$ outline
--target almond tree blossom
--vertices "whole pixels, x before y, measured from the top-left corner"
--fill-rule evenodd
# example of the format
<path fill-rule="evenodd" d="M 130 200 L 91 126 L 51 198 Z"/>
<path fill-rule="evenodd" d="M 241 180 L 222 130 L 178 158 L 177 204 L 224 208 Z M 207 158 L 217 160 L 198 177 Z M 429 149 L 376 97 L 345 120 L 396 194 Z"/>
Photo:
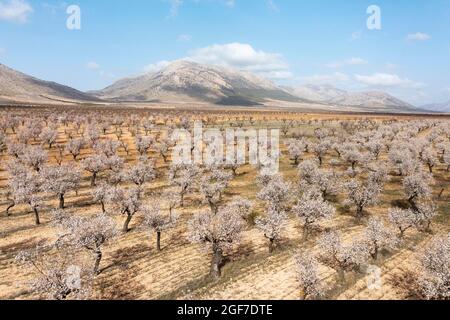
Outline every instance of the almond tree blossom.
<path fill-rule="evenodd" d="M 409 229 L 414 227 L 417 222 L 417 217 L 415 213 L 411 209 L 391 208 L 388 214 L 389 220 L 394 227 L 400 231 L 399 237 L 402 238 L 404 237 L 404 233 Z"/>
<path fill-rule="evenodd" d="M 76 165 L 67 163 L 69 164 L 55 165 L 45 166 L 41 172 L 42 184 L 42 189 L 46 192 L 54 194 L 58 197 L 59 201 L 59 208 L 62 209 L 65 207 L 65 196 L 67 192 L 74 190 L 77 188 L 81 179 L 81 172 Z"/>
<path fill-rule="evenodd" d="M 146 206 L 143 210 L 144 219 L 142 224 L 143 228 L 148 229 L 152 232 L 156 233 L 156 245 L 157 251 L 161 251 L 161 236 L 162 232 L 169 229 L 174 227 L 177 221 L 178 217 L 177 215 L 169 211 L 169 214 L 164 214 L 159 204 L 154 203 L 150 206 Z"/>
<path fill-rule="evenodd" d="M 83 138 L 78 138 L 74 139 L 70 139 L 67 144 L 66 147 L 67 152 L 68 152 L 72 155 L 74 160 L 77 160 L 77 158 L 80 154 L 85 144 L 85 142 Z"/>
<path fill-rule="evenodd" d="M 380 251 L 384 249 L 387 250 L 391 250 L 397 248 L 398 244 L 398 239 L 395 234 L 391 229 L 387 227 L 381 218 L 373 217 L 369 219 L 367 227 L 363 232 L 362 237 L 362 241 L 367 244 L 370 255 L 375 260 L 377 259 Z"/>
<path fill-rule="evenodd" d="M 371 180 L 367 180 L 366 182 L 362 183 L 355 179 L 353 179 L 345 185 L 347 192 L 347 198 L 346 202 L 356 207 L 356 217 L 359 219 L 363 217 L 364 209 L 368 206 L 378 203 L 381 188 L 379 184 L 374 182 Z"/>
<path fill-rule="evenodd" d="M 234 212 L 226 209 L 221 209 L 215 214 L 210 211 L 195 214 L 188 224 L 188 228 L 189 238 L 192 243 L 202 243 L 208 248 L 212 250 L 212 257 L 210 273 L 215 278 L 219 278 L 221 275 L 221 268 L 224 262 L 224 250 L 231 248 L 235 244 L 239 241 L 241 234 L 244 229 L 245 225 L 241 217 L 240 217 Z"/>
<path fill-rule="evenodd" d="M 340 279 L 343 280 L 345 276 L 345 272 L 354 271 L 358 271 L 361 265 L 367 261 L 369 254 L 366 245 L 359 241 L 355 241 L 349 244 L 343 244 L 341 233 L 336 231 L 332 231 L 325 234 L 319 239 L 318 244 L 320 249 L 319 258 L 320 262 L 337 271 Z"/>
<path fill-rule="evenodd" d="M 36 173 L 29 170 L 22 165 L 11 162 L 6 166 L 9 173 L 8 185 L 12 198 L 12 202 L 7 206 L 6 213 L 9 217 L 9 210 L 15 206 L 21 204 L 26 204 L 30 206 L 34 213 L 36 225 L 40 225 L 39 208 L 42 204 L 42 198 L 40 194 L 41 183 L 39 177 Z"/>
<path fill-rule="evenodd" d="M 319 263 L 315 257 L 311 254 L 306 252 L 301 252 L 295 256 L 295 264 L 297 273 L 297 277 L 298 281 L 301 291 L 301 296 L 302 300 L 315 299 L 322 297 L 326 288 L 321 282 L 319 274 Z"/>
<path fill-rule="evenodd" d="M 58 246 L 67 245 L 82 249 L 86 249 L 93 254 L 94 258 L 93 275 L 99 274 L 99 267 L 103 255 L 102 248 L 104 244 L 118 236 L 118 231 L 116 227 L 115 221 L 111 218 L 104 214 L 99 214 L 92 217 L 87 217 L 67 216 L 58 218 L 59 236 L 57 243 Z"/>
<path fill-rule="evenodd" d="M 32 280 L 28 284 L 32 292 L 45 299 L 58 300 L 66 300 L 70 299 L 77 300 L 84 300 L 90 297 L 93 279 L 93 275 L 88 269 L 81 265 L 77 265 L 71 260 L 72 256 L 68 255 L 66 251 L 51 255 L 44 253 L 53 248 L 46 248 L 38 245 L 34 250 L 22 251 L 15 257 L 15 262 L 24 267 L 30 268 L 34 271 Z"/>
<path fill-rule="evenodd" d="M 115 188 L 111 190 L 111 194 L 108 196 L 107 200 L 111 205 L 115 211 L 122 215 L 126 215 L 122 230 L 125 234 L 129 231 L 129 225 L 134 215 L 142 209 L 141 189 L 135 187 L 133 188 L 125 189 L 119 188 Z"/>
<path fill-rule="evenodd" d="M 107 159 L 104 155 L 100 154 L 94 154 L 90 156 L 81 161 L 81 165 L 84 169 L 92 174 L 91 179 L 91 187 L 97 186 L 96 185 L 96 179 L 98 175 L 99 174 L 103 171 L 107 169 Z"/>
<path fill-rule="evenodd" d="M 272 253 L 277 242 L 281 239 L 283 231 L 285 230 L 287 219 L 287 214 L 282 211 L 278 211 L 272 207 L 268 207 L 265 217 L 258 217 L 255 221 L 256 226 L 264 235 L 269 241 L 269 253 Z"/>
<path fill-rule="evenodd" d="M 305 194 L 292 209 L 293 213 L 297 215 L 303 225 L 303 236 L 305 241 L 307 239 L 311 229 L 313 225 L 323 220 L 329 219 L 334 216 L 336 211 L 334 207 L 332 206 L 326 201 L 321 197 L 315 197 L 308 194 Z"/>
<path fill-rule="evenodd" d="M 419 274 L 419 279 L 418 281 L 423 293 L 427 299 L 434 300 L 446 300 L 450 299 L 450 233 L 441 237 L 436 237 L 430 245 L 426 249 L 420 258 L 421 268 Z"/>

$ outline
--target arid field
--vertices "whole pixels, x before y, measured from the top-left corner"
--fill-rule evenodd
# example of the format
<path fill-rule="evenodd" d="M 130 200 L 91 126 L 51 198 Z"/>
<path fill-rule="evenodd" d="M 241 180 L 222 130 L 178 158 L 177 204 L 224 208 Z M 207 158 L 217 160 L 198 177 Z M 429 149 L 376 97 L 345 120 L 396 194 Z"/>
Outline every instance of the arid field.
<path fill-rule="evenodd" d="M 211 108 L 196 109 L 101 107 L 17 107 L 0 108 L 0 299 L 7 299 L 389 299 L 450 299 L 449 251 L 450 237 L 450 116 L 427 116 L 307 113 L 288 110 L 246 108 L 222 110 Z M 176 128 L 192 131 L 195 121 L 202 121 L 204 130 L 212 127 L 219 130 L 280 129 L 279 173 L 267 174 L 263 165 L 231 164 L 174 165 L 171 152 L 180 142 L 170 138 Z"/>

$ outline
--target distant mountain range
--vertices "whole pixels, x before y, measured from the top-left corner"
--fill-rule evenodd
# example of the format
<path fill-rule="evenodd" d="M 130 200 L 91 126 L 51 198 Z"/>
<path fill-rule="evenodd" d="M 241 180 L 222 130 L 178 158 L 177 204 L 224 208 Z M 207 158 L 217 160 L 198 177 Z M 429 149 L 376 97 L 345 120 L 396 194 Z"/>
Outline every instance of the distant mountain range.
<path fill-rule="evenodd" d="M 450 113 L 450 101 L 443 103 L 430 104 L 422 106 L 422 109 L 435 111 L 437 112 L 441 112 Z"/>
<path fill-rule="evenodd" d="M 100 91 L 89 92 L 102 99 L 125 101 L 178 100 L 182 99 L 204 101 L 222 105 L 256 105 L 268 99 L 298 102 L 304 101 L 269 81 L 249 73 L 227 68 L 205 65 L 182 60 L 174 62 L 158 72 L 147 74 L 133 78 L 123 79 Z"/>
<path fill-rule="evenodd" d="M 66 101 L 98 101 L 98 99 L 90 95 L 67 86 L 61 85 L 54 82 L 45 81 L 35 78 L 14 70 L 0 63 L 0 101 L 29 102 L 36 102 L 57 101 L 61 100 Z"/>
<path fill-rule="evenodd" d="M 159 71 L 120 80 L 102 90 L 94 91 L 85 93 L 72 88 L 55 83 L 37 79 L 14 70 L 0 64 L 0 101 L 13 102 L 100 102 L 105 103 L 128 102 L 197 102 L 208 103 L 225 106 L 258 106 L 269 102 L 273 105 L 277 105 L 277 101 L 282 102 L 289 102 L 289 106 L 303 105 L 309 105 L 319 109 L 329 107 L 336 109 L 340 107 L 344 110 L 391 112 L 421 112 L 425 109 L 443 112 L 450 112 L 449 103 L 440 105 L 429 105 L 419 109 L 386 93 L 378 91 L 361 92 L 353 93 L 336 88 L 330 85 L 306 85 L 294 87 L 283 87 L 250 73 L 222 67 L 206 65 L 188 61 L 180 60 L 172 63 Z"/>

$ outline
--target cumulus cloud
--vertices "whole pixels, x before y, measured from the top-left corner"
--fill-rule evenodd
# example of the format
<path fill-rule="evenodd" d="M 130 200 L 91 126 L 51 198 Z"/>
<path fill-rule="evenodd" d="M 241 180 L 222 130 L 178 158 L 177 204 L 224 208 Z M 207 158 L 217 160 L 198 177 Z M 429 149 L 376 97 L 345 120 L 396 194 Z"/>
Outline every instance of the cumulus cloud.
<path fill-rule="evenodd" d="M 29 15 L 33 12 L 33 9 L 29 3 L 24 0 L 11 0 L 8 2 L 0 1 L 0 20 L 18 23 L 27 23 Z"/>
<path fill-rule="evenodd" d="M 96 70 L 100 68 L 100 65 L 95 62 L 91 61 L 92 62 L 88 62 L 86 65 L 86 68 L 92 70 Z"/>
<path fill-rule="evenodd" d="M 200 63 L 230 67 L 242 70 L 256 73 L 267 78 L 276 79 L 282 79 L 291 78 L 293 74 L 289 71 L 289 67 L 281 55 L 276 53 L 269 53 L 254 49 L 250 44 L 233 43 L 218 45 L 218 44 L 190 51 L 189 53 L 188 60 Z"/>
<path fill-rule="evenodd" d="M 303 77 L 302 77 L 298 79 L 302 81 L 309 84 L 333 84 L 345 82 L 349 81 L 350 77 L 347 75 L 342 73 L 336 72 L 332 74 L 321 74 Z"/>
<path fill-rule="evenodd" d="M 326 67 L 335 69 L 350 65 L 360 65 L 369 63 L 365 60 L 361 58 L 356 57 L 352 57 L 352 58 L 342 61 L 333 62 L 333 63 L 326 64 Z"/>
<path fill-rule="evenodd" d="M 432 37 L 425 33 L 418 32 L 416 33 L 407 35 L 407 40 L 412 41 L 426 41 L 430 39 Z"/>
<path fill-rule="evenodd" d="M 369 86 L 380 87 L 391 87 L 414 88 L 418 88 L 423 87 L 423 84 L 413 81 L 407 78 L 402 78 L 396 74 L 377 73 L 370 75 L 366 76 L 362 75 L 354 75 L 355 80 L 361 83 Z"/>

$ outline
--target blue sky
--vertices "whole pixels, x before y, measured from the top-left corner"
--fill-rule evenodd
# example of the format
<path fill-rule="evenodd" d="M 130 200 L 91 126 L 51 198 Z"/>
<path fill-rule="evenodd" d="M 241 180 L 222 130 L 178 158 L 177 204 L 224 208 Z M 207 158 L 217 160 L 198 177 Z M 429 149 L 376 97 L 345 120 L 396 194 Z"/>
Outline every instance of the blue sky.
<path fill-rule="evenodd" d="M 173 60 L 185 58 L 205 63 L 224 65 L 257 73 L 283 85 L 294 85 L 308 83 L 329 84 L 348 90 L 383 90 L 415 104 L 450 100 L 450 1 L 446 0 L 313 0 L 107 0 L 82 0 L 75 2 L 20 0 L 0 0 L 0 62 L 33 76 L 69 85 L 81 90 L 100 89 L 123 77 L 156 70 Z M 81 30 L 69 30 L 66 26 L 67 15 L 66 10 L 69 5 L 78 5 L 81 10 Z M 381 30 L 368 30 L 366 23 L 369 16 L 366 11 L 370 5 L 377 5 L 381 11 Z"/>

